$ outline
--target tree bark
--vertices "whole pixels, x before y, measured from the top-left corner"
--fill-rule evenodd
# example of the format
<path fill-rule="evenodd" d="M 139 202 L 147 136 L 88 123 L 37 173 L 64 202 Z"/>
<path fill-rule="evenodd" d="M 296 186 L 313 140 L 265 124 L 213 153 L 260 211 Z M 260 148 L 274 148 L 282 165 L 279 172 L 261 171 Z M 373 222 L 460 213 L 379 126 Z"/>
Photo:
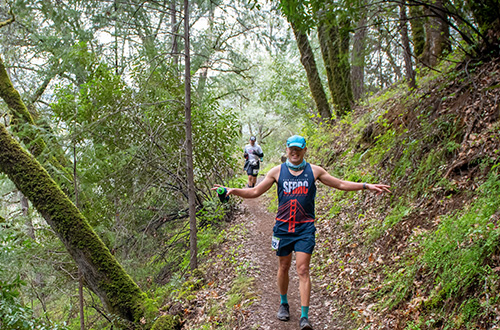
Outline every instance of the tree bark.
<path fill-rule="evenodd" d="M 430 4 L 425 7 L 425 14 L 429 16 L 428 22 L 426 24 L 426 41 L 422 55 L 420 60 L 426 65 L 432 67 L 437 65 L 443 55 L 451 49 L 449 37 L 449 26 L 447 22 L 447 16 L 445 13 L 443 5 L 443 0 L 429 0 Z"/>
<path fill-rule="evenodd" d="M 85 218 L 33 156 L 26 152 L 16 140 L 11 137 L 4 126 L 0 124 L 0 171 L 6 174 L 21 192 L 31 201 L 33 205 L 53 229 L 83 273 L 87 285 L 101 300 L 106 309 L 110 312 L 130 321 L 138 322 L 144 313 L 143 303 L 147 297 L 118 263 L 97 235 L 90 226 Z"/>
<path fill-rule="evenodd" d="M 318 30 L 318 39 L 320 44 L 320 48 L 326 73 L 328 86 L 332 99 L 336 98 L 335 87 L 334 83 L 335 79 L 333 73 L 333 69 L 331 65 L 329 56 L 328 33 L 326 25 L 320 21 L 317 28 Z"/>
<path fill-rule="evenodd" d="M 171 49 L 173 61 L 172 65 L 176 76 L 178 71 L 179 66 L 178 43 L 178 28 L 177 17 L 176 0 L 170 0 L 170 4 L 169 7 L 170 11 L 171 27 Z"/>
<path fill-rule="evenodd" d="M 22 215 L 26 218 L 25 223 L 27 235 L 32 239 L 34 240 L 36 239 L 35 234 L 34 228 L 31 217 L 29 215 L 29 202 L 26 196 L 24 196 L 20 191 L 19 193 L 19 198 L 20 196 Z"/>
<path fill-rule="evenodd" d="M 21 98 L 20 93 L 14 88 L 2 59 L 0 56 L 0 96 L 6 103 L 11 111 L 12 117 L 12 125 L 14 130 L 19 133 L 18 135 L 24 144 L 29 147 L 30 152 L 36 157 L 40 155 L 46 147 L 45 141 L 38 136 L 35 128 L 36 124 L 29 110 Z M 69 174 L 63 164 L 67 163 L 61 150 L 60 160 L 54 157 L 50 157 L 46 160 L 60 172 L 58 173 Z M 69 182 L 69 175 L 63 180 L 61 182 Z"/>
<path fill-rule="evenodd" d="M 400 31 L 403 48 L 403 55 L 405 66 L 405 75 L 409 88 L 416 88 L 415 75 L 415 71 L 413 70 L 413 66 L 411 54 L 411 50 L 409 38 L 408 33 L 407 23 L 408 19 L 406 11 L 406 1 L 405 0 L 399 5 L 400 13 Z"/>
<path fill-rule="evenodd" d="M 353 96 L 353 100 L 359 100 L 363 98 L 365 93 L 364 86 L 364 76 L 365 60 L 366 42 L 366 38 L 368 31 L 366 24 L 366 16 L 363 12 L 362 15 L 357 24 L 357 28 L 354 34 L 353 43 L 353 47 L 351 57 L 351 81 Z"/>
<path fill-rule="evenodd" d="M 425 45 L 425 37 L 424 20 L 425 22 L 423 9 L 421 6 L 413 5 L 409 7 L 411 17 L 410 21 L 414 51 L 415 56 L 418 57 L 423 53 Z"/>
<path fill-rule="evenodd" d="M 26 106 L 22 100 L 20 94 L 14 87 L 9 77 L 2 58 L 0 56 L 0 97 L 6 102 L 12 113 L 12 124 L 17 131 L 23 133 L 20 134 L 21 138 L 26 145 L 29 146 L 32 153 L 36 158 L 45 149 L 46 145 L 43 140 L 38 139 L 34 129 L 29 128 L 35 125 L 34 121 Z M 25 124 L 27 124 L 26 128 L 24 128 Z"/>
<path fill-rule="evenodd" d="M 192 135 L 191 108 L 191 82 L 190 47 L 189 13 L 189 0 L 184 0 L 184 26 L 185 48 L 185 115 L 186 137 L 186 150 L 187 172 L 188 202 L 189 206 L 190 240 L 190 268 L 193 270 L 198 267 L 197 258 L 197 234 L 196 211 L 196 201 L 194 179 L 193 158 Z"/>
<path fill-rule="evenodd" d="M 318 30 L 318 38 L 320 39 L 321 49 L 325 65 L 330 72 L 328 76 L 330 91 L 332 95 L 332 101 L 337 109 L 337 115 L 341 117 L 350 111 L 352 106 L 353 98 L 350 73 L 349 52 L 349 32 L 348 28 L 349 22 L 339 23 L 320 19 Z"/>
<path fill-rule="evenodd" d="M 301 62 L 305 69 L 310 90 L 322 121 L 326 123 L 331 122 L 332 118 L 332 115 L 325 92 L 322 85 L 312 50 L 306 33 L 298 29 L 298 28 L 292 21 L 291 24 L 301 56 Z"/>

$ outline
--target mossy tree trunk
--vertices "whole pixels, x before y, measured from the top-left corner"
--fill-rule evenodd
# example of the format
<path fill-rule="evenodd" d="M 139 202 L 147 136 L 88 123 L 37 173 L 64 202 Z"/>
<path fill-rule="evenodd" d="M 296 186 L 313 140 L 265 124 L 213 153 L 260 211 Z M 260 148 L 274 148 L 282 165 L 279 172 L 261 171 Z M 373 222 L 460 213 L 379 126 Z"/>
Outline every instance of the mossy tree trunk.
<path fill-rule="evenodd" d="M 307 33 L 299 29 L 297 25 L 291 22 L 291 24 L 301 56 L 301 62 L 305 69 L 310 90 L 314 101 L 323 122 L 330 122 L 332 118 L 331 112 L 327 97 L 322 84 L 318 71 L 313 52 L 308 39 Z"/>
<path fill-rule="evenodd" d="M 444 8 L 443 0 L 427 0 L 428 4 L 425 8 L 424 12 L 428 19 L 425 26 L 426 37 L 424 49 L 420 60 L 426 65 L 432 67 L 436 66 L 444 55 L 451 50 L 448 17 Z"/>
<path fill-rule="evenodd" d="M 351 58 L 351 81 L 353 97 L 353 100 L 357 101 L 363 98 L 365 93 L 364 72 L 365 67 L 366 47 L 366 37 L 368 33 L 368 29 L 366 26 L 367 21 L 365 12 L 361 12 L 361 17 L 358 21 L 356 30 L 354 34 L 352 51 Z"/>
<path fill-rule="evenodd" d="M 34 121 L 26 106 L 22 100 L 20 94 L 14 87 L 9 77 L 2 58 L 0 56 L 0 97 L 7 103 L 12 115 L 12 124 L 19 133 L 20 137 L 25 144 L 30 147 L 32 154 L 36 156 L 40 155 L 43 150 L 46 146 L 43 140 L 37 137 L 35 130 L 30 128 L 35 125 Z"/>
<path fill-rule="evenodd" d="M 14 87 L 8 74 L 2 58 L 0 56 L 0 96 L 7 104 L 12 116 L 12 121 L 11 123 L 18 136 L 26 146 L 28 146 L 31 153 L 37 158 L 46 148 L 46 142 L 41 138 L 37 132 L 36 124 L 28 108 L 22 99 L 19 93 Z M 50 164 L 63 173 L 68 174 L 68 173 L 64 166 L 67 162 L 61 149 L 59 153 L 59 159 L 50 156 L 47 160 Z M 62 182 L 66 182 L 70 179 L 68 177 Z M 40 94 L 40 90 L 36 92 Z"/>
<path fill-rule="evenodd" d="M 0 171 L 6 174 L 29 200 L 52 228 L 61 240 L 70 254 L 78 265 L 84 276 L 86 284 L 101 300 L 106 309 L 110 312 L 132 322 L 140 320 L 144 313 L 143 304 L 146 299 L 145 295 L 119 264 L 90 226 L 85 218 L 68 198 L 40 164 L 10 135 L 5 127 L 0 124 Z"/>
<path fill-rule="evenodd" d="M 341 23 L 335 18 L 329 17 L 328 19 L 322 17 L 318 26 L 318 36 L 321 46 L 321 51 L 325 65 L 330 71 L 328 78 L 328 84 L 332 97 L 332 101 L 337 109 L 337 115 L 341 117 L 351 111 L 353 100 L 353 96 L 351 82 L 351 71 L 349 59 L 350 55 L 349 48 L 350 36 L 349 38 L 350 22 L 346 19 L 342 19 Z"/>
<path fill-rule="evenodd" d="M 425 45 L 425 31 L 424 24 L 425 20 L 424 16 L 423 7 L 421 6 L 413 5 L 409 6 L 410 14 L 410 18 L 411 32 L 413 43 L 415 56 L 418 57 L 423 53 Z"/>

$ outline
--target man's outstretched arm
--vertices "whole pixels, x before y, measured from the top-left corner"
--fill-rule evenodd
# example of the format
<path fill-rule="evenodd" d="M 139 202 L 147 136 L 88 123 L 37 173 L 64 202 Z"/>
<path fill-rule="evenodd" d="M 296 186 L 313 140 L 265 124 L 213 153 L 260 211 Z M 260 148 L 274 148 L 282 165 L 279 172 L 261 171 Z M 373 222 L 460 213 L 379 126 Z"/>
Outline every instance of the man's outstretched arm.
<path fill-rule="evenodd" d="M 238 196 L 244 198 L 256 198 L 260 196 L 264 193 L 271 188 L 275 181 L 276 182 L 279 175 L 280 166 L 276 166 L 268 172 L 264 179 L 260 184 L 253 188 L 244 189 L 236 188 L 232 188 L 226 187 L 228 195 L 233 195 Z M 222 186 L 217 184 L 211 189 L 214 190 Z"/>
<path fill-rule="evenodd" d="M 341 180 L 332 176 L 325 170 L 319 166 L 312 165 L 315 176 L 319 181 L 326 185 L 340 190 L 348 191 L 365 190 L 363 189 L 375 191 L 379 194 L 385 192 L 390 192 L 390 186 L 382 184 L 374 184 L 353 182 L 349 181 Z"/>

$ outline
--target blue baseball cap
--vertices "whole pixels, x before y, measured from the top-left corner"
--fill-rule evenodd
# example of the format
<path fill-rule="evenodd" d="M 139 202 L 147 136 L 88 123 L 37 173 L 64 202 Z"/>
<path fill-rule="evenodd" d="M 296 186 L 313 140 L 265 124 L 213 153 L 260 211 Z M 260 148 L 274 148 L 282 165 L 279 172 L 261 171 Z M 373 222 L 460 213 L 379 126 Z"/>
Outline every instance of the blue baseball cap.
<path fill-rule="evenodd" d="M 256 141 L 256 137 L 255 136 L 251 136 L 250 139 L 252 141 Z"/>
<path fill-rule="evenodd" d="M 295 135 L 288 138 L 286 143 L 287 147 L 298 147 L 302 149 L 304 149 L 306 146 L 306 141 L 304 137 L 297 135 Z"/>

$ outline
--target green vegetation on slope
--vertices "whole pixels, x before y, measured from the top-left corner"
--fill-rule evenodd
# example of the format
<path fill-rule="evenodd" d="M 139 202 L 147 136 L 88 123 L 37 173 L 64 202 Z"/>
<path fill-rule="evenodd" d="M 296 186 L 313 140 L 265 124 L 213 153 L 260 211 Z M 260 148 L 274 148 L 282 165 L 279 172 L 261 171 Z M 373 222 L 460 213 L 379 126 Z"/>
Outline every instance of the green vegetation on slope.
<path fill-rule="evenodd" d="M 332 174 L 344 179 L 359 181 L 381 181 L 392 186 L 392 196 L 374 197 L 369 194 L 321 191 L 318 200 L 318 237 L 317 270 L 323 283 L 343 304 L 338 306 L 351 328 L 372 329 L 382 325 L 408 329 L 449 329 L 488 328 L 498 324 L 496 311 L 500 308 L 498 300 L 498 285 L 500 254 L 499 228 L 500 158 L 500 110 L 496 101 L 500 95 L 495 75 L 499 71 L 500 60 L 486 64 L 455 65 L 439 68 L 449 73 L 442 75 L 430 72 L 419 81 L 420 88 L 410 92 L 400 85 L 372 98 L 369 102 L 334 127 L 323 132 L 310 131 L 311 159 L 324 165 Z"/>

